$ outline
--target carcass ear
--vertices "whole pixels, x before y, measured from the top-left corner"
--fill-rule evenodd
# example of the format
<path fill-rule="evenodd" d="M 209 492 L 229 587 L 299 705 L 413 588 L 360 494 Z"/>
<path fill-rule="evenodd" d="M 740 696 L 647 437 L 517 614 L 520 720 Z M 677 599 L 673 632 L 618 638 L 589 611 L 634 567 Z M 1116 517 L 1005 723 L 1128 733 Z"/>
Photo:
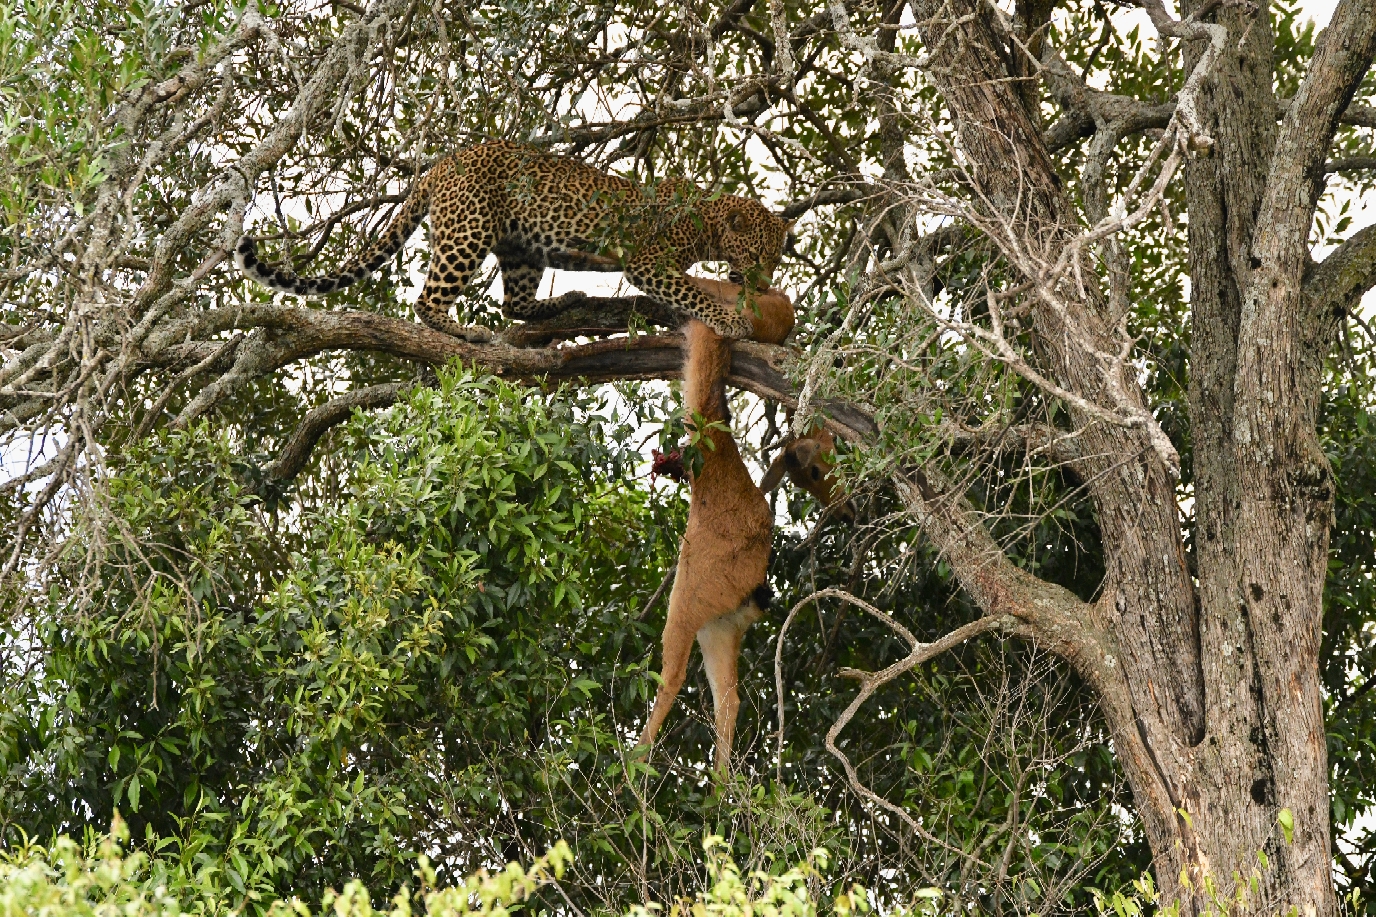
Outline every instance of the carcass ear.
<path fill-rule="evenodd" d="M 785 461 L 786 452 L 781 451 L 772 461 L 760 483 L 759 487 L 762 492 L 766 494 L 772 493 L 780 484 L 786 472 Z"/>
<path fill-rule="evenodd" d="M 811 465 L 816 459 L 821 448 L 821 444 L 814 439 L 802 439 L 790 448 L 795 466 L 801 468 Z"/>

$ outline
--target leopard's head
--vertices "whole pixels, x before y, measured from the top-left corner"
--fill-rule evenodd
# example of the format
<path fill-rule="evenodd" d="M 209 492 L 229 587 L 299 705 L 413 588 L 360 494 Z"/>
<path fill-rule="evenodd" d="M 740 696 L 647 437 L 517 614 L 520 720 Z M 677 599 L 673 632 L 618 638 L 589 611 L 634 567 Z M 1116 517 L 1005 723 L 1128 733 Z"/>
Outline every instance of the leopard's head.
<path fill-rule="evenodd" d="M 711 203 L 709 211 L 703 215 L 711 230 L 715 258 L 729 262 L 733 281 L 743 283 L 755 288 L 764 288 L 770 286 L 782 256 L 788 233 L 792 224 L 771 212 L 756 200 L 728 195 L 724 195 Z"/>

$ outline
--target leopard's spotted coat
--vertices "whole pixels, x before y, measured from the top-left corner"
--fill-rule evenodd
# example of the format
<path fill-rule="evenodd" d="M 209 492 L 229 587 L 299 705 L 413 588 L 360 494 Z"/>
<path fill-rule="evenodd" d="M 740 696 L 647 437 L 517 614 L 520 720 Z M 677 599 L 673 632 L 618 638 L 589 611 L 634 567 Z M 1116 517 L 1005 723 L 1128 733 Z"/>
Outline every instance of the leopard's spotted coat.
<path fill-rule="evenodd" d="M 536 299 L 544 269 L 562 252 L 594 252 L 616 256 L 630 282 L 650 296 L 734 339 L 751 334 L 750 316 L 706 294 L 684 274 L 687 267 L 704 260 L 724 261 L 751 286 L 767 287 L 781 257 L 789 224 L 754 200 L 728 195 L 705 197 L 689 181 L 662 182 L 651 195 L 632 182 L 576 161 L 500 140 L 466 148 L 438 163 L 424 176 L 379 239 L 333 275 L 308 279 L 259 260 L 254 239 L 244 235 L 236 246 L 236 262 L 246 275 L 273 289 L 304 296 L 324 295 L 359 281 L 395 255 L 428 213 L 431 220 L 431 255 L 427 276 L 415 309 L 421 320 L 432 328 L 471 340 L 486 339 L 485 329 L 461 326 L 448 315 L 451 306 L 489 252 L 496 254 L 504 286 L 504 311 L 509 318 L 528 320 L 547 318 L 570 306 L 575 298 Z"/>

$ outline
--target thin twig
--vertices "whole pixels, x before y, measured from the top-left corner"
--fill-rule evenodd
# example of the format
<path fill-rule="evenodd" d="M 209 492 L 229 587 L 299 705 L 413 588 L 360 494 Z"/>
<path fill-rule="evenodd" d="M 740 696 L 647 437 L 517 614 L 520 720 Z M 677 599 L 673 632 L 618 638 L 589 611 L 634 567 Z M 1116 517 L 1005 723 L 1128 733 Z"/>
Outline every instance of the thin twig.
<path fill-rule="evenodd" d="M 677 571 L 677 564 L 669 568 L 658 587 L 644 606 L 635 616 L 636 621 L 643 620 L 652 609 L 674 579 Z"/>

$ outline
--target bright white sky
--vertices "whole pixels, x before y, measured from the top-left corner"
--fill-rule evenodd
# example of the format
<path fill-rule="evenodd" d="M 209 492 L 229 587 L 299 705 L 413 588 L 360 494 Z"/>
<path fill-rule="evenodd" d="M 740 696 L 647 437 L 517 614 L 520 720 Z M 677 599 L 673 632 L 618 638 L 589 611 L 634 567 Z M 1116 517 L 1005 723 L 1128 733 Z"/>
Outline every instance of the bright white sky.
<path fill-rule="evenodd" d="M 1329 21 L 1338 0 L 1308 0 L 1299 5 L 1314 22 L 1318 28 L 1323 28 Z"/>

